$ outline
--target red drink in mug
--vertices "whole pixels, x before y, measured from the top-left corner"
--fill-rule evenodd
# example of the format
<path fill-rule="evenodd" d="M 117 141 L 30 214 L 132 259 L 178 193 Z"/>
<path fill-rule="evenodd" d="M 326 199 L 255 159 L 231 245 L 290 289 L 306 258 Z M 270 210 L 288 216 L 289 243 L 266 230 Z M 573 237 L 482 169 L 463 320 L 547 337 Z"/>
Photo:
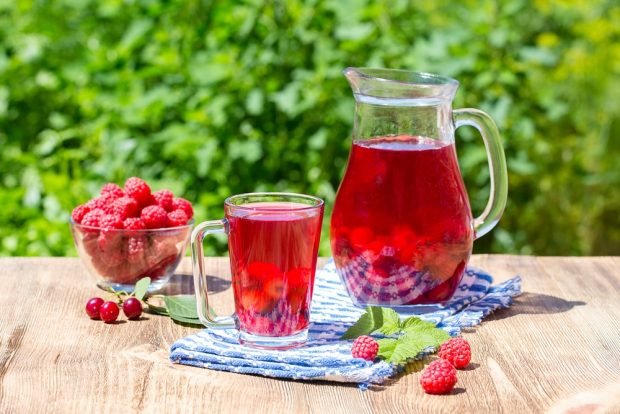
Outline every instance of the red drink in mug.
<path fill-rule="evenodd" d="M 285 349 L 303 344 L 307 338 L 311 303 L 324 204 L 322 200 L 311 196 L 286 193 L 251 193 L 233 196 L 226 199 L 224 205 L 226 217 L 222 220 L 203 222 L 194 229 L 192 236 L 192 256 L 199 317 L 202 323 L 209 328 L 220 329 L 238 328 L 240 342 L 253 346 L 266 348 Z M 229 249 L 235 307 L 235 314 L 218 318 L 209 307 L 203 260 L 202 241 L 207 234 L 227 232 L 229 239 Z"/>

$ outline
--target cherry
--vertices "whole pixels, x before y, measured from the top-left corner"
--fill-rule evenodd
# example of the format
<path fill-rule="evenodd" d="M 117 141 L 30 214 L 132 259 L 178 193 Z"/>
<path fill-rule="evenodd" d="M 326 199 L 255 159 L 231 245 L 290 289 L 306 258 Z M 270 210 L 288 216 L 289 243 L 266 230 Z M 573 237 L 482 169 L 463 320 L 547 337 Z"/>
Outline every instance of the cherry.
<path fill-rule="evenodd" d="M 134 297 L 130 297 L 124 301 L 122 306 L 124 314 L 126 315 L 128 319 L 135 319 L 139 318 L 142 312 L 142 306 L 139 300 Z"/>
<path fill-rule="evenodd" d="M 98 297 L 94 297 L 90 299 L 89 299 L 87 303 L 85 308 L 86 312 L 91 319 L 96 320 L 100 319 L 100 308 L 104 301 L 102 298 Z"/>
<path fill-rule="evenodd" d="M 103 321 L 107 323 L 114 322 L 117 318 L 119 314 L 119 310 L 118 306 L 115 302 L 109 301 L 102 304 L 100 308 L 100 316 Z"/>

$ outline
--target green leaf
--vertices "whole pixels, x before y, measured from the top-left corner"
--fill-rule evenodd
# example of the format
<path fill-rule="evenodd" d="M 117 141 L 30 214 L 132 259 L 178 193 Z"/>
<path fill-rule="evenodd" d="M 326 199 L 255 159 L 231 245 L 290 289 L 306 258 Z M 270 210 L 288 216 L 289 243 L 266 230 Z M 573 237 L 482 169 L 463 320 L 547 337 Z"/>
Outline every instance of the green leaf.
<path fill-rule="evenodd" d="M 403 337 L 404 338 L 408 338 L 410 337 L 422 340 L 429 344 L 428 346 L 438 347 L 439 346 L 450 338 L 450 335 L 445 331 L 441 329 L 434 327 L 426 327 L 413 331 L 407 331 Z"/>
<path fill-rule="evenodd" d="M 151 281 L 150 277 L 144 277 L 137 282 L 134 289 L 133 293 L 132 293 L 135 298 L 141 301 L 142 301 L 147 292 L 149 286 Z"/>
<path fill-rule="evenodd" d="M 164 300 L 169 314 L 171 318 L 187 318 L 191 319 L 198 320 L 198 317 L 196 307 L 196 300 L 194 295 L 178 295 L 174 296 L 164 296 Z"/>
<path fill-rule="evenodd" d="M 357 322 L 353 325 L 342 335 L 341 339 L 353 339 L 363 335 L 367 335 L 376 330 L 375 322 L 374 322 L 370 313 L 366 313 L 361 316 Z"/>
<path fill-rule="evenodd" d="M 148 303 L 147 304 L 148 306 L 146 310 L 148 313 L 165 316 L 169 316 L 169 314 L 166 308 L 167 307 L 158 306 Z"/>
<path fill-rule="evenodd" d="M 390 335 L 398 332 L 401 328 L 401 323 L 400 318 L 397 312 L 392 309 L 383 307 L 380 308 L 381 312 L 382 325 L 377 329 L 377 331 L 386 335 Z"/>
<path fill-rule="evenodd" d="M 384 338 L 376 340 L 379 346 L 378 356 L 386 360 L 390 358 L 399 342 L 399 340 L 395 338 Z"/>
<path fill-rule="evenodd" d="M 423 328 L 435 328 L 435 323 L 425 321 L 417 317 L 410 317 L 406 319 L 401 323 L 401 329 L 405 331 L 414 331 Z"/>
<path fill-rule="evenodd" d="M 411 331 L 396 340 L 387 337 L 395 342 L 391 342 L 385 341 L 385 349 L 382 350 L 381 345 L 382 340 L 378 341 L 380 346 L 379 351 L 379 355 L 383 357 L 387 362 L 398 365 L 406 364 L 407 362 L 418 358 L 420 353 L 429 348 L 436 348 L 451 337 L 444 331 L 435 327 L 431 328 L 423 328 L 418 331 Z"/>
<path fill-rule="evenodd" d="M 353 326 L 350 327 L 343 335 L 340 339 L 353 339 L 363 335 L 368 335 L 380 328 L 383 324 L 383 313 L 380 307 L 376 307 L 368 306 L 365 312 Z"/>
<path fill-rule="evenodd" d="M 195 326 L 203 327 L 203 326 L 199 319 L 189 318 L 174 314 L 170 314 L 171 319 L 172 319 L 177 322 L 180 322 L 184 324 L 187 324 Z"/>
<path fill-rule="evenodd" d="M 402 365 L 414 359 L 424 350 L 430 346 L 424 340 L 411 337 L 404 336 L 399 338 L 390 356 L 385 360 L 388 362 L 397 365 Z"/>
<path fill-rule="evenodd" d="M 386 335 L 394 334 L 400 330 L 400 318 L 397 312 L 389 308 L 373 306 L 369 306 L 359 320 L 344 333 L 341 339 L 353 339 L 363 335 L 369 335 L 374 332 L 378 331 Z"/>

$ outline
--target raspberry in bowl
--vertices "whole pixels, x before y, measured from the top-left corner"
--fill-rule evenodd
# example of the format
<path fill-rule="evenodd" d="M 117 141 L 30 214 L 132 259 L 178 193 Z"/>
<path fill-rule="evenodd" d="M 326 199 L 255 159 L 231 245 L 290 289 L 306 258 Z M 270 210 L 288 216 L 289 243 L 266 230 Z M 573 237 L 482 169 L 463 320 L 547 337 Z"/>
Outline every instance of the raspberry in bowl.
<path fill-rule="evenodd" d="M 177 198 L 168 189 L 152 192 L 148 184 L 141 179 L 133 177 L 126 181 L 124 188 L 112 183 L 104 185 L 99 196 L 75 208 L 71 217 L 71 229 L 78 254 L 91 274 L 96 277 L 98 286 L 105 289 L 132 291 L 136 282 L 144 277 L 151 277 L 150 292 L 159 289 L 167 282 L 185 253 L 193 223 L 193 209 L 190 202 L 182 198 Z"/>

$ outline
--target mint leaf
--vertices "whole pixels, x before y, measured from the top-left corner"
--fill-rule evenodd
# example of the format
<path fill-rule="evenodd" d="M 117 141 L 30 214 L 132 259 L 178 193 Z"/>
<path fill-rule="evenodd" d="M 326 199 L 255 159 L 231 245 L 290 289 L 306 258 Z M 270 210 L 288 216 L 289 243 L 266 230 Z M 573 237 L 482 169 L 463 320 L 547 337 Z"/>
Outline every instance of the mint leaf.
<path fill-rule="evenodd" d="M 400 327 L 401 323 L 400 318 L 397 312 L 392 309 L 383 307 L 379 308 L 381 312 L 382 316 L 382 324 L 377 330 L 377 331 L 386 335 L 390 335 L 397 332 L 402 328 Z"/>
<path fill-rule="evenodd" d="M 175 319 L 175 317 L 180 318 L 187 318 L 191 319 L 198 320 L 198 317 L 196 307 L 196 300 L 194 295 L 176 295 L 174 296 L 164 296 L 164 300 L 169 314 L 171 318 Z"/>
<path fill-rule="evenodd" d="M 134 289 L 133 293 L 132 293 L 135 298 L 141 301 L 142 301 L 147 292 L 149 285 L 150 287 L 151 279 L 148 277 L 144 277 L 137 282 Z"/>

